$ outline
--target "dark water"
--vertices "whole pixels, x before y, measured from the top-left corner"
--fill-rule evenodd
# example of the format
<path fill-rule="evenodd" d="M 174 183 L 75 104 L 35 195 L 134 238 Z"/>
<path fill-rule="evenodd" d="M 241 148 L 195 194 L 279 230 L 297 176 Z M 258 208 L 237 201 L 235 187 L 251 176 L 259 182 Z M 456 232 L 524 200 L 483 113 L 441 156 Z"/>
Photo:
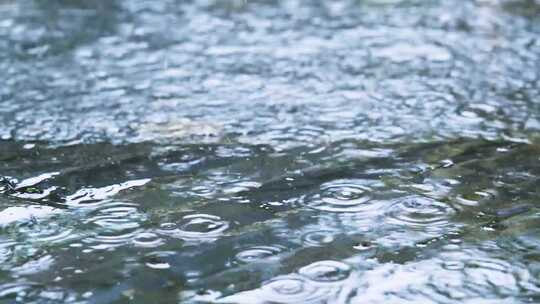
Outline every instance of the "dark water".
<path fill-rule="evenodd" d="M 1 0 L 0 5 L 0 271 L 0 303 L 510 303 L 540 303 L 540 3 L 536 0 L 420 1 L 408 0 L 293 1 L 214 0 L 202 1 L 151 1 Z"/>

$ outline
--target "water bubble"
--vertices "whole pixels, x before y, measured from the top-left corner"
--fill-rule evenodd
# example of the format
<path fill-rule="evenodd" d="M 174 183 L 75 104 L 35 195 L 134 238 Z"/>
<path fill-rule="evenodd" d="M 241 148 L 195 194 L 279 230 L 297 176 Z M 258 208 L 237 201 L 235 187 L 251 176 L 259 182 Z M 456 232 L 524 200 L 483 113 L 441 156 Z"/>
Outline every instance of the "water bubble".
<path fill-rule="evenodd" d="M 256 261 L 264 261 L 273 260 L 274 257 L 283 251 L 283 248 L 276 246 L 256 246 L 244 250 L 239 252 L 235 257 L 237 261 L 244 263 L 248 263 Z"/>
<path fill-rule="evenodd" d="M 351 267 L 347 264 L 341 262 L 328 260 L 326 261 L 319 261 L 303 267 L 299 270 L 299 274 L 303 275 L 313 281 L 318 282 L 334 282 L 341 281 L 345 279 L 350 276 L 351 271 Z"/>
<path fill-rule="evenodd" d="M 399 200 L 388 209 L 387 214 L 391 223 L 403 225 L 410 227 L 430 227 L 443 226 L 449 224 L 448 219 L 456 211 L 446 204 L 423 196 L 411 196 Z"/>
<path fill-rule="evenodd" d="M 370 186 L 365 185 L 366 181 L 347 181 L 340 180 L 321 185 L 320 192 L 313 194 L 302 199 L 303 203 L 309 207 L 315 209 L 322 211 L 335 212 L 359 212 L 368 210 L 374 207 L 371 203 L 373 190 Z"/>

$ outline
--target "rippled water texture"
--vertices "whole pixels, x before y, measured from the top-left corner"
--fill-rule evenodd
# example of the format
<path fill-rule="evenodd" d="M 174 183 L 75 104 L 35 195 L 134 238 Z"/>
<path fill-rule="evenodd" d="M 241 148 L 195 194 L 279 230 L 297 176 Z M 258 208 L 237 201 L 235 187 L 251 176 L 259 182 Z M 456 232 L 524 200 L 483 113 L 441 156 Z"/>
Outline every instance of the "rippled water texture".
<path fill-rule="evenodd" d="M 540 299 L 540 6 L 539 0 L 355 0 L 315 1 L 234 0 L 160 1 L 0 0 L 0 303 L 512 303 L 539 303 Z"/>

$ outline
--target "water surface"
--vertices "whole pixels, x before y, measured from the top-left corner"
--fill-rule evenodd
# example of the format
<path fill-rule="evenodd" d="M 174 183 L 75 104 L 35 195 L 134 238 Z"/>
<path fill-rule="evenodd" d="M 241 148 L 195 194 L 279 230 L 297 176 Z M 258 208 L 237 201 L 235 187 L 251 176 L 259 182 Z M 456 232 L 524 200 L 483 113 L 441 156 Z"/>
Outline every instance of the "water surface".
<path fill-rule="evenodd" d="M 540 38 L 540 2 L 533 0 L 437 0 L 243 1 L 238 0 L 152 1 L 0 0 L 0 191 L 0 303 L 536 303 L 540 301 Z"/>

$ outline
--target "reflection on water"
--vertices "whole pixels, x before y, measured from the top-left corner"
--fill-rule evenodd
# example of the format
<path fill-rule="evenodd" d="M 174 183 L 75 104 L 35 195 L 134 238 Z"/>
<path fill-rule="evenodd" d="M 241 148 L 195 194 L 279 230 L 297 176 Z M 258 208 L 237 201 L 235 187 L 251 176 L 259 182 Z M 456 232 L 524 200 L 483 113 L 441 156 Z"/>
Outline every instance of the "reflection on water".
<path fill-rule="evenodd" d="M 538 207 L 540 176 L 540 53 L 538 0 L 457 1 L 376 0 L 302 1 L 107 1 L 0 1 L 0 206 L 0 303 L 145 303 L 159 301 L 166 303 L 427 303 L 540 303 L 540 214 Z"/>

